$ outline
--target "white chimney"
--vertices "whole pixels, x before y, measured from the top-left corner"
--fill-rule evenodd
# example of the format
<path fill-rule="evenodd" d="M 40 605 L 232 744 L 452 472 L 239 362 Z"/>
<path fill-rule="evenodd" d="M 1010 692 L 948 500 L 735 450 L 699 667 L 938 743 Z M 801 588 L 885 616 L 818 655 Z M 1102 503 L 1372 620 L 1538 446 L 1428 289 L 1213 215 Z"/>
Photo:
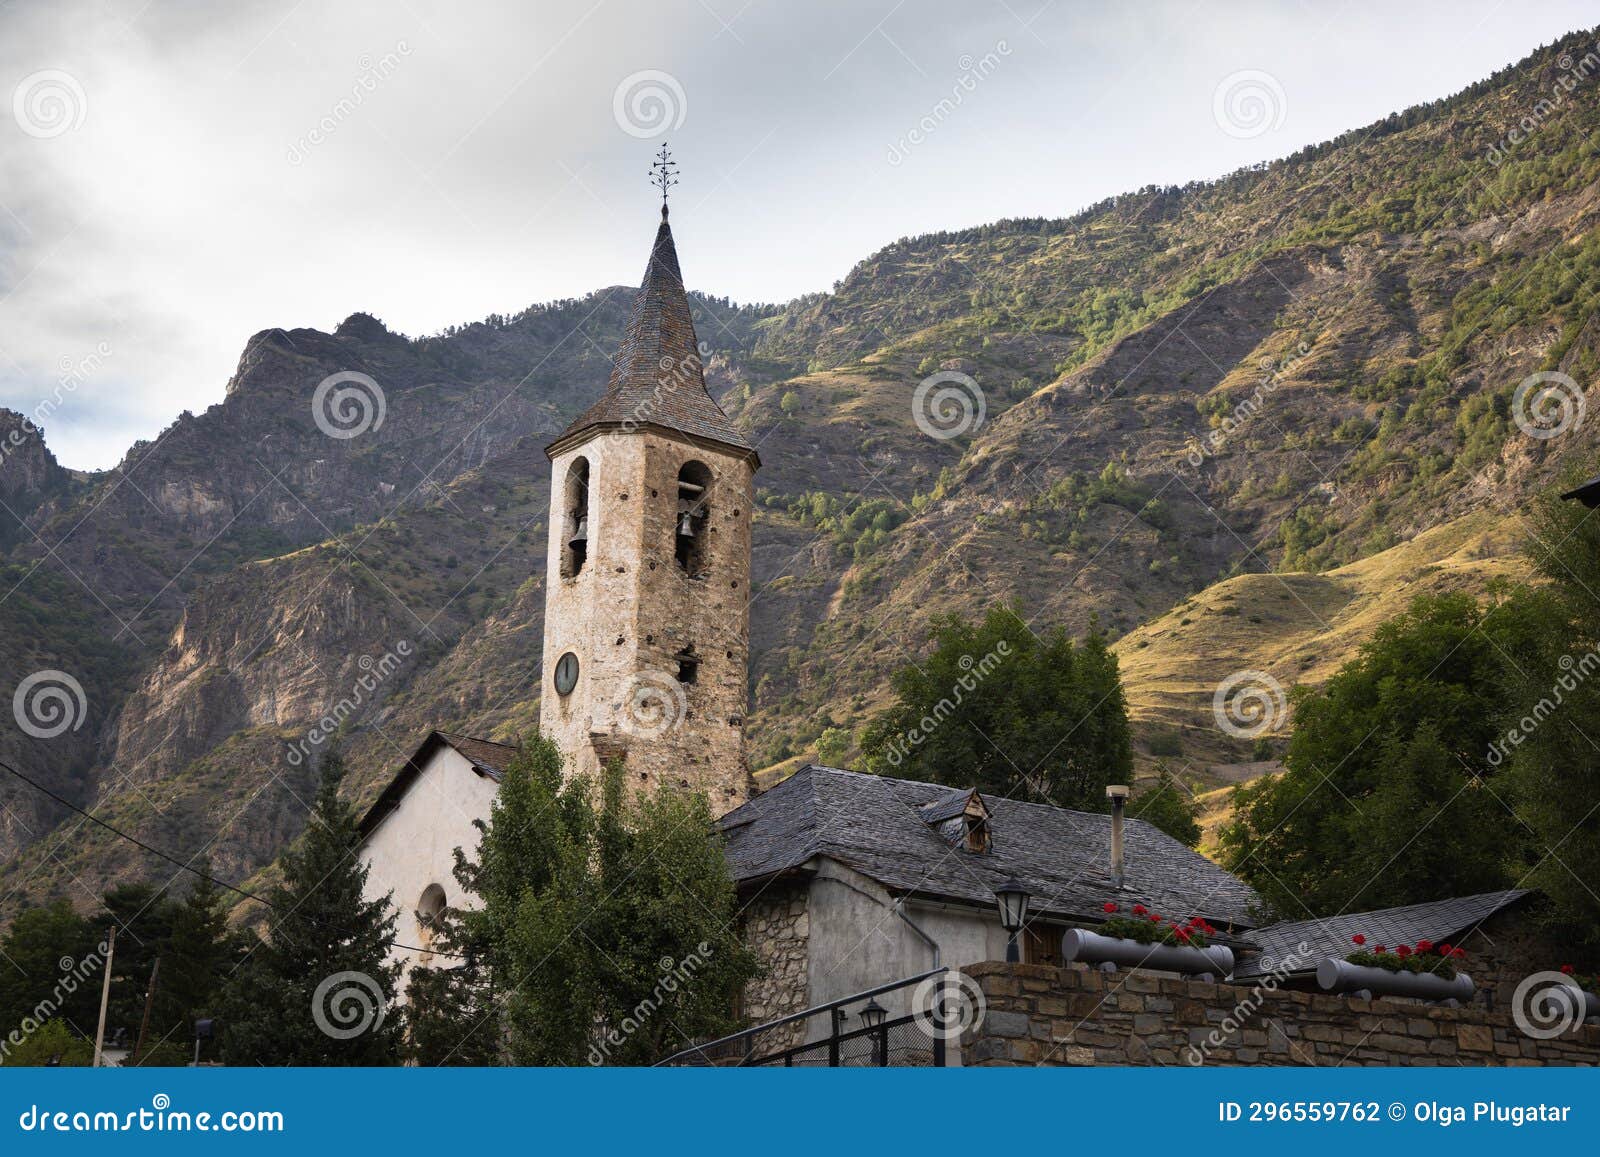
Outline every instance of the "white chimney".
<path fill-rule="evenodd" d="M 1106 794 L 1112 805 L 1111 868 L 1115 887 L 1120 890 L 1124 885 L 1123 813 L 1125 804 L 1130 794 L 1129 786 L 1124 785 L 1107 785 Z"/>

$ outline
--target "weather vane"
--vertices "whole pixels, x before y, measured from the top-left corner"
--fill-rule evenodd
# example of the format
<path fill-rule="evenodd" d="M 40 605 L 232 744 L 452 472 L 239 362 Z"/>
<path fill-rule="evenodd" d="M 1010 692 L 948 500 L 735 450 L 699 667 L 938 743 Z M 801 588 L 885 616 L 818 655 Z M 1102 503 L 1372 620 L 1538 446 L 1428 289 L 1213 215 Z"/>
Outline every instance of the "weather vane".
<path fill-rule="evenodd" d="M 651 183 L 662 190 L 662 211 L 664 218 L 667 213 L 668 190 L 678 183 L 676 162 L 672 160 L 668 146 L 664 141 L 659 154 L 651 166 Z"/>

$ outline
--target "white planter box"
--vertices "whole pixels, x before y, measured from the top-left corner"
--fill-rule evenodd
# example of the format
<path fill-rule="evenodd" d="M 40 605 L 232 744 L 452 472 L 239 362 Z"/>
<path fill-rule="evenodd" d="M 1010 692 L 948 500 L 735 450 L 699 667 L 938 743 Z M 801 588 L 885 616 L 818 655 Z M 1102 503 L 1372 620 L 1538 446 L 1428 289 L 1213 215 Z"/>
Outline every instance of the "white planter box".
<path fill-rule="evenodd" d="M 1450 980 L 1433 973 L 1393 972 L 1379 967 L 1356 965 L 1343 959 L 1326 958 L 1318 965 L 1316 975 L 1319 986 L 1326 991 L 1336 993 L 1351 993 L 1364 990 L 1376 995 L 1401 996 L 1440 1001 L 1452 999 L 1464 1002 L 1473 995 L 1475 985 L 1468 974 L 1458 971 Z"/>
<path fill-rule="evenodd" d="M 1218 944 L 1205 947 L 1180 947 L 1161 944 L 1144 944 L 1131 939 L 1105 936 L 1085 929 L 1069 929 L 1063 936 L 1063 960 L 1090 963 L 1111 963 L 1123 967 L 1142 967 L 1191 975 L 1208 974 L 1226 978 L 1235 966 L 1232 950 Z"/>
<path fill-rule="evenodd" d="M 1581 989 L 1574 984 L 1570 984 L 1551 988 L 1552 999 L 1560 1002 L 1567 1011 L 1566 1016 L 1570 1020 L 1579 1021 L 1600 1017 L 1600 995 Z M 1582 1002 L 1582 1013 L 1578 1013 L 1575 1006 Z"/>

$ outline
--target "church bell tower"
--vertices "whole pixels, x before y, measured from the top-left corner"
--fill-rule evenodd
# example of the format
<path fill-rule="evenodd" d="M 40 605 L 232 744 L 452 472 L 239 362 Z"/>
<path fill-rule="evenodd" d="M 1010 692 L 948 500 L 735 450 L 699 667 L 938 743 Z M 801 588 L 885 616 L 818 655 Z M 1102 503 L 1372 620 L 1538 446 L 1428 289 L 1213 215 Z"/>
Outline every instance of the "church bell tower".
<path fill-rule="evenodd" d="M 703 362 L 668 220 L 666 191 L 674 181 L 665 147 L 655 167 L 663 194 L 661 221 L 634 308 L 604 395 L 546 448 L 552 466 L 540 725 L 581 773 L 595 774 L 612 759 L 622 759 L 629 783 L 648 790 L 660 783 L 704 791 L 718 816 L 746 801 L 752 792 L 744 741 L 748 655 L 748 618 L 753 476 L 760 459 L 705 389 Z"/>

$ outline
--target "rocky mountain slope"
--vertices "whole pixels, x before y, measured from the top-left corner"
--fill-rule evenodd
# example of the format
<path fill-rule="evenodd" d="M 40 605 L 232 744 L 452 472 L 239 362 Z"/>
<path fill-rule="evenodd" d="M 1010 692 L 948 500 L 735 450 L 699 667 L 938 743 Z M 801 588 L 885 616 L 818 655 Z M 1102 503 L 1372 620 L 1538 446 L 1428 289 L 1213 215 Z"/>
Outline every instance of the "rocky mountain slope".
<path fill-rule="evenodd" d="M 1014 600 L 1034 622 L 1102 627 L 1120 638 L 1146 766 L 1178 735 L 1196 770 L 1252 758 L 1251 744 L 1206 726 L 1207 689 L 1246 663 L 1289 681 L 1321 677 L 1371 629 L 1380 593 L 1400 588 L 1384 560 L 1400 549 L 1412 569 L 1455 566 L 1461 584 L 1514 568 L 1514 543 L 1488 531 L 1571 459 L 1594 460 L 1598 423 L 1575 421 L 1557 437 L 1529 438 L 1519 383 L 1539 370 L 1570 376 L 1572 406 L 1599 368 L 1600 50 L 1587 32 L 1542 51 L 1465 92 L 1221 181 L 1128 194 L 1067 219 L 1016 221 L 901 241 L 863 261 L 834 291 L 769 309 L 700 298 L 698 330 L 713 349 L 714 391 L 761 448 L 753 603 L 752 739 L 761 765 L 803 757 L 828 727 L 850 732 L 882 701 L 885 671 L 919 653 L 929 615 Z M 6 727 L 0 753 L 71 799 L 177 853 L 207 848 L 229 879 L 259 869 L 303 821 L 311 762 L 337 731 L 355 768 L 351 791 L 366 798 L 428 726 L 506 737 L 531 728 L 537 712 L 545 476 L 542 442 L 600 391 L 628 296 L 609 290 L 424 339 L 405 339 L 358 313 L 333 332 L 267 330 L 250 341 L 223 403 L 175 425 L 101 477 L 60 478 L 42 445 L 0 468 L 0 496 L 22 493 L 0 567 L 0 658 L 9 688 L 37 670 L 68 673 L 84 690 L 81 726 L 46 739 Z M 10 786 L 0 787 L 0 895 L 92 894 L 107 880 L 160 868 Z M 385 411 L 355 438 L 324 433 L 310 404 L 320 382 L 355 371 L 379 383 Z M 1264 641 L 1251 632 L 1285 593 L 1298 620 Z"/>

